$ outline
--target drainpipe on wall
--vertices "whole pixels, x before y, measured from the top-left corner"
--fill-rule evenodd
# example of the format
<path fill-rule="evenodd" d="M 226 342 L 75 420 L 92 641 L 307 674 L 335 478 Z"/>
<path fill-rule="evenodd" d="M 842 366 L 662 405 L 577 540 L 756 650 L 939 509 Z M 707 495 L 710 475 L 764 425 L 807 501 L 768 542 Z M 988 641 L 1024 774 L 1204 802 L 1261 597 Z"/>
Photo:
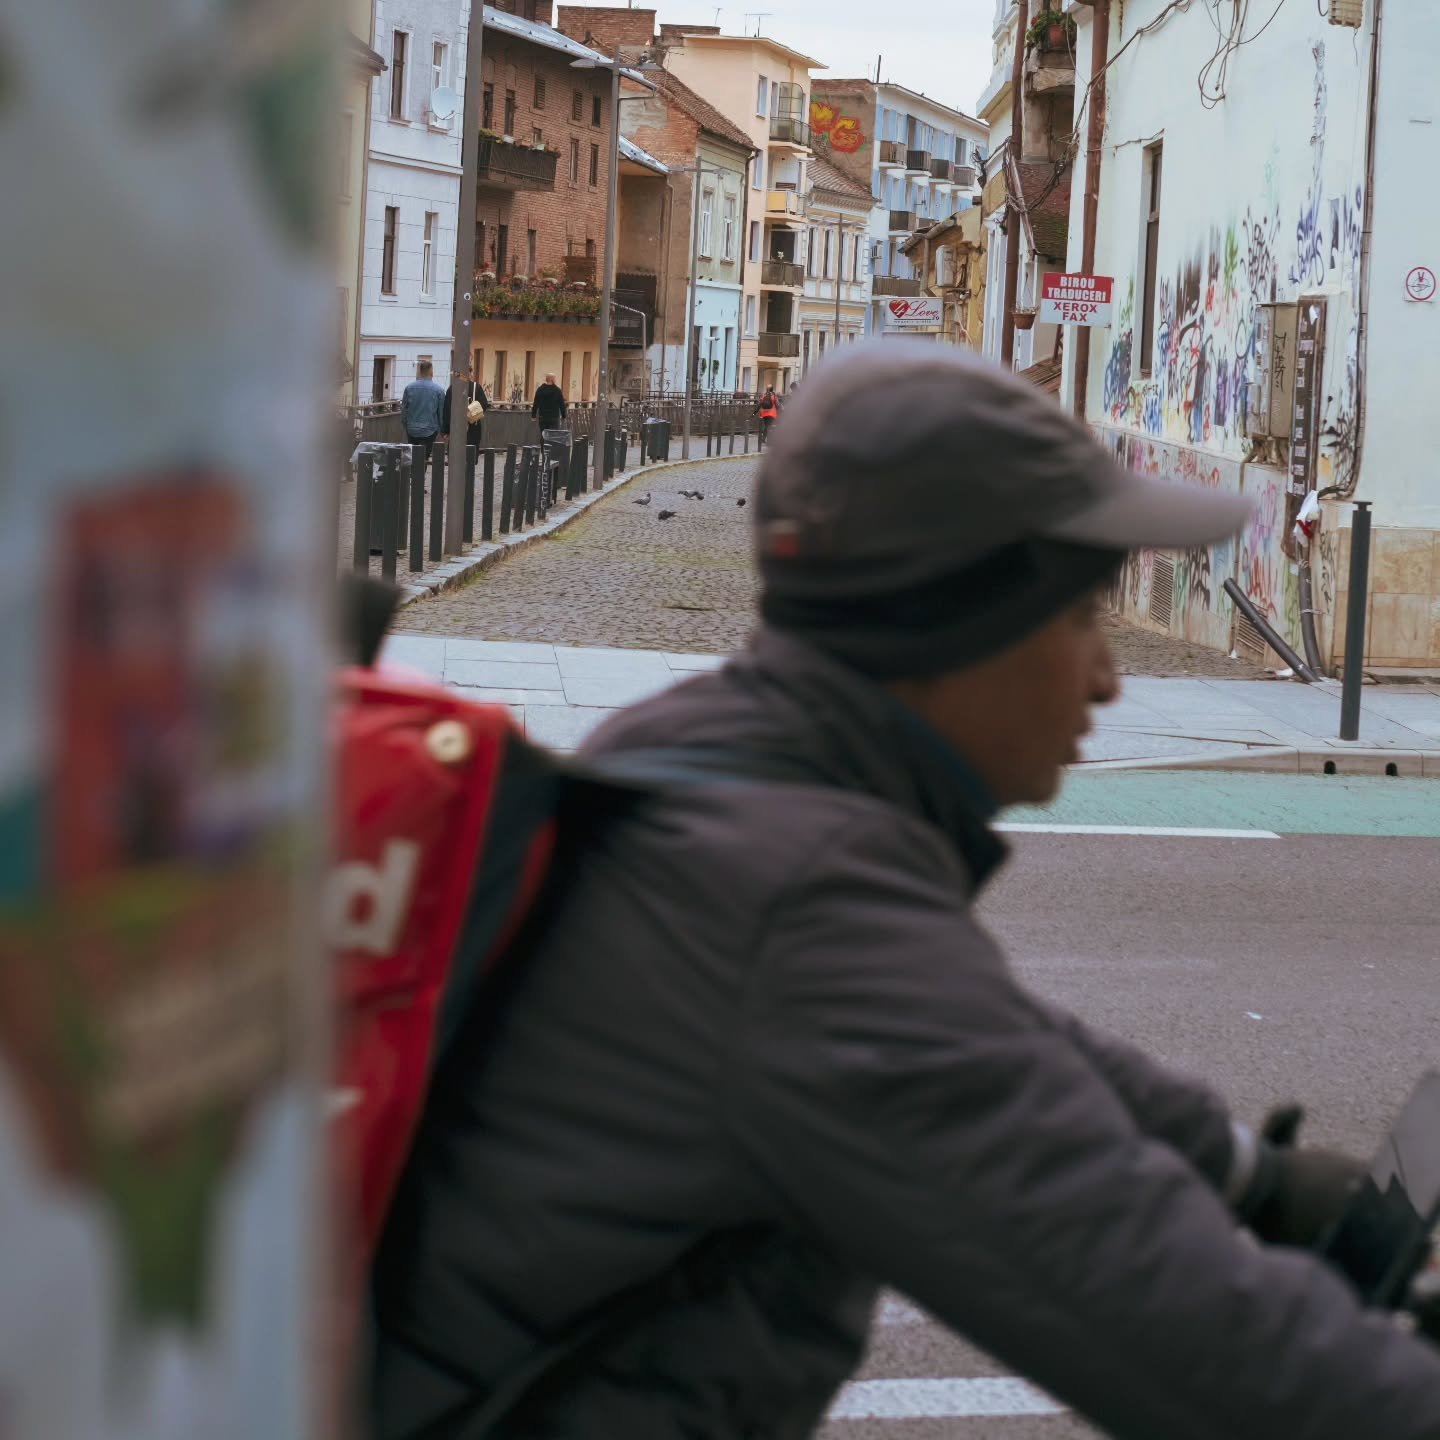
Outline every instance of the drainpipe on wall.
<path fill-rule="evenodd" d="M 1377 118 L 1383 0 L 1374 0 L 1368 85 L 1364 172 L 1364 191 L 1358 303 L 1356 322 L 1356 395 L 1354 459 L 1348 483 L 1321 491 L 1321 498 L 1349 498 L 1358 486 L 1365 433 L 1369 301 L 1374 212 L 1375 162 L 1378 124 Z M 1317 525 L 1312 539 L 1300 553 L 1301 634 L 1308 656 L 1319 656 L 1320 650 L 1316 629 L 1311 559 L 1312 547 L 1319 542 L 1322 527 Z M 1306 603 L 1307 590 L 1313 599 Z"/>
<path fill-rule="evenodd" d="M 1358 484 L 1365 431 L 1367 358 L 1368 352 L 1368 319 L 1374 211 L 1375 162 L 1377 143 L 1378 84 L 1380 67 L 1382 0 L 1374 0 L 1367 105 L 1367 121 L 1365 145 L 1363 223 L 1361 243 L 1358 308 L 1356 330 L 1356 398 L 1354 463 L 1348 483 L 1333 492 L 1340 498 L 1350 497 Z"/>
<path fill-rule="evenodd" d="M 1001 363 L 1008 368 L 1013 367 L 1015 333 L 1014 312 L 1018 289 L 1021 196 L 1011 193 L 1011 186 L 1018 180 L 1019 166 L 1008 163 L 1023 152 L 1023 70 L 1025 33 L 1028 23 L 1028 0 L 1018 0 L 1012 76 L 1011 133 L 1008 141 L 1009 153 L 1007 157 L 1006 249 L 1001 344 Z"/>
<path fill-rule="evenodd" d="M 1087 137 L 1081 271 L 1088 276 L 1094 272 L 1104 124 L 1105 88 L 1104 78 L 1108 55 L 1110 9 L 1109 0 L 1093 0 L 1091 34 L 1091 64 L 1088 97 Z M 1083 421 L 1085 417 L 1091 352 L 1091 328 L 1076 327 L 1074 414 Z"/>

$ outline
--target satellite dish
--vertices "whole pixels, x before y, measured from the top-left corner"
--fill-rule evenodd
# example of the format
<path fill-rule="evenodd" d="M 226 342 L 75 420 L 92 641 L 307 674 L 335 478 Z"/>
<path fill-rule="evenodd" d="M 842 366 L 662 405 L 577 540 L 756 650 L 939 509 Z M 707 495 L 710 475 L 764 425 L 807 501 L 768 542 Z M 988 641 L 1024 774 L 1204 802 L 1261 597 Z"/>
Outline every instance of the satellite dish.
<path fill-rule="evenodd" d="M 459 107 L 459 99 L 454 89 L 447 86 L 440 86 L 433 91 L 430 103 L 431 115 L 438 120 L 449 120 L 455 115 Z"/>

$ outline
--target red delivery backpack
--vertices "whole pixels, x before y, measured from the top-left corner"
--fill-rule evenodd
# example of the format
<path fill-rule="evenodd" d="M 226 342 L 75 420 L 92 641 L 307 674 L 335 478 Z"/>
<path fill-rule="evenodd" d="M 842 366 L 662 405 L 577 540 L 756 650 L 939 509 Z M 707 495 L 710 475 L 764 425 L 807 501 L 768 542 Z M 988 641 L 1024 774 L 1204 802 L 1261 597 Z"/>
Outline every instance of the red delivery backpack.
<path fill-rule="evenodd" d="M 372 668 L 394 602 L 393 593 L 362 580 L 347 589 L 361 664 L 340 672 L 332 721 L 335 768 L 335 859 L 323 899 L 323 922 L 333 958 L 336 993 L 332 1115 L 343 1315 L 337 1328 L 342 1352 L 353 1358 L 366 1306 L 370 1269 L 423 1116 L 430 1080 L 462 1026 L 497 1003 L 495 981 L 531 948 L 526 929 L 552 870 L 563 829 L 567 842 L 596 807 L 569 805 L 570 797 L 605 792 L 604 811 L 664 784 L 735 778 L 735 758 L 719 752 L 634 753 L 615 766 L 583 770 L 527 743 L 502 705 L 479 704 L 405 671 Z M 478 1405 L 465 1435 L 481 1437 L 551 1375 L 666 1304 L 677 1291 L 709 1283 L 736 1255 L 736 1247 L 704 1244 L 674 1270 L 619 1294 L 552 1346 L 545 1347 Z"/>

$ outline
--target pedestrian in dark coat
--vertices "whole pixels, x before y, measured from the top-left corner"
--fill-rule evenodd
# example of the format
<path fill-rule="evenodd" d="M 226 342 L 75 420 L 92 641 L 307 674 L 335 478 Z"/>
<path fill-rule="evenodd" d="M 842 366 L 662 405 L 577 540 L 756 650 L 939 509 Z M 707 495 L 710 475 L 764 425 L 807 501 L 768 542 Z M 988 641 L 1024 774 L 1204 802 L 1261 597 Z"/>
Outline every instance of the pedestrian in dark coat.
<path fill-rule="evenodd" d="M 491 407 L 491 403 L 481 383 L 474 379 L 471 371 L 466 369 L 459 372 L 462 392 L 466 397 L 467 409 L 467 444 L 480 448 L 484 415 Z M 445 391 L 441 415 L 441 433 L 447 440 L 450 432 L 452 396 L 454 387 L 453 382 Z M 471 412 L 477 404 L 480 412 L 471 418 Z"/>

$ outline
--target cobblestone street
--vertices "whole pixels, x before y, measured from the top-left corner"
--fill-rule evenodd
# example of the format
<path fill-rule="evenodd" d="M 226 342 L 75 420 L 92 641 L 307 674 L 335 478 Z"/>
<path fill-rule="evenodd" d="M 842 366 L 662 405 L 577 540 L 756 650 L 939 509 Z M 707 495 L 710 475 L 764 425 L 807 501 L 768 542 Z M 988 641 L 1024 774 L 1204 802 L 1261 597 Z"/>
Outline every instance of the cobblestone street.
<path fill-rule="evenodd" d="M 755 585 L 750 558 L 750 512 L 736 503 L 750 494 L 755 460 L 722 459 L 640 476 L 557 534 L 507 558 L 466 585 L 407 606 L 396 619 L 396 630 L 487 639 L 524 640 L 717 654 L 743 647 L 754 622 Z M 680 489 L 701 491 L 704 500 L 682 498 Z M 670 520 L 660 520 L 661 511 L 675 512 Z M 650 505 L 635 504 L 649 493 Z"/>
<path fill-rule="evenodd" d="M 743 646 L 754 623 L 756 586 L 751 559 L 751 510 L 736 503 L 750 494 L 756 460 L 727 457 L 640 477 L 584 514 L 566 529 L 511 556 L 463 586 L 409 605 L 397 616 L 396 631 L 472 638 L 723 654 Z M 1266 671 L 1110 616 L 1107 621 L 1118 666 L 1124 674 L 1241 679 L 1262 678 Z M 704 500 L 685 499 L 679 490 L 701 491 Z M 661 511 L 675 512 L 670 520 L 660 520 Z M 635 504 L 649 493 L 650 505 Z"/>

